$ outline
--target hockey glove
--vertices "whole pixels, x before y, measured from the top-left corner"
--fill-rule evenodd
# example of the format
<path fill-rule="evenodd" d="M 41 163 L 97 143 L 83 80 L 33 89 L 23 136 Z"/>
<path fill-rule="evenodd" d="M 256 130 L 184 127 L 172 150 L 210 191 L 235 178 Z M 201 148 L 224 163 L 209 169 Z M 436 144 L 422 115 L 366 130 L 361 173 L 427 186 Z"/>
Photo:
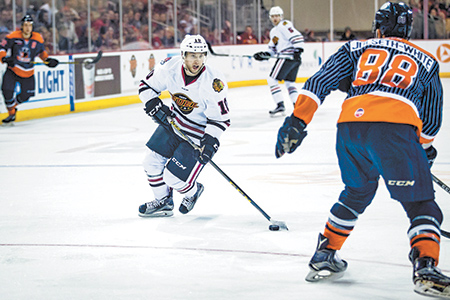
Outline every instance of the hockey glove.
<path fill-rule="evenodd" d="M 218 150 L 220 144 L 217 138 L 213 137 L 209 134 L 205 134 L 201 140 L 200 143 L 200 149 L 195 150 L 197 155 L 198 155 L 197 160 L 202 164 L 207 164 Z"/>
<path fill-rule="evenodd" d="M 2 62 L 7 64 L 9 68 L 10 67 L 13 68 L 15 64 L 15 58 L 12 56 L 8 56 L 10 57 L 4 57 L 2 58 Z"/>
<path fill-rule="evenodd" d="M 170 125 L 168 120 L 167 119 L 168 116 L 172 116 L 172 113 L 169 107 L 163 104 L 163 103 L 159 97 L 157 97 L 148 101 L 146 104 L 145 112 L 158 124 L 170 129 Z"/>
<path fill-rule="evenodd" d="M 306 130 L 305 132 L 306 124 L 302 120 L 298 118 L 293 115 L 287 117 L 278 132 L 275 155 L 278 159 L 286 153 L 291 153 L 295 151 L 307 134 Z"/>
<path fill-rule="evenodd" d="M 303 49 L 301 48 L 295 48 L 293 55 L 293 59 L 297 61 L 300 61 L 301 63 L 301 55 L 303 51 Z"/>
<path fill-rule="evenodd" d="M 59 63 L 60 62 L 56 59 L 52 58 L 47 58 L 46 62 L 45 60 L 47 66 L 51 68 L 52 68 L 56 67 Z"/>
<path fill-rule="evenodd" d="M 431 146 L 426 149 L 425 150 L 428 161 L 429 167 L 431 168 L 437 156 L 437 150 L 432 146 Z"/>
<path fill-rule="evenodd" d="M 254 59 L 259 61 L 268 60 L 271 56 L 272 55 L 268 52 L 267 52 L 261 51 L 263 52 L 258 52 L 253 55 Z"/>

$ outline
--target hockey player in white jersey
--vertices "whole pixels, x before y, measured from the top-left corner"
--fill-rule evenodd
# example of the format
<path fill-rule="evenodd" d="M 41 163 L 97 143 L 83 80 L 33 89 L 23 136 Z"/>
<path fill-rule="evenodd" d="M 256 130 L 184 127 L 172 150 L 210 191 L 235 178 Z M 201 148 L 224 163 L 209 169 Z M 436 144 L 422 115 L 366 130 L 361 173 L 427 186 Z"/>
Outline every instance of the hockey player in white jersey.
<path fill-rule="evenodd" d="M 301 54 L 303 51 L 304 39 L 301 33 L 293 26 L 292 22 L 283 19 L 283 11 L 278 5 L 270 9 L 269 14 L 271 21 L 274 26 L 270 32 L 270 40 L 268 46 L 269 50 L 255 53 L 253 57 L 257 60 L 267 60 L 272 56 L 280 55 L 293 57 L 290 59 L 277 59 L 267 79 L 270 90 L 276 106 L 274 110 L 269 111 L 270 116 L 283 115 L 285 110 L 283 95 L 278 81 L 284 80 L 286 86 L 292 103 L 295 104 L 298 96 L 298 92 L 295 83 L 298 71 L 301 64 Z"/>
<path fill-rule="evenodd" d="M 211 159 L 218 149 L 220 136 L 230 126 L 229 111 L 226 98 L 227 94 L 227 85 L 221 72 L 205 65 L 207 53 L 207 45 L 203 37 L 199 35 L 187 35 L 180 45 L 181 57 L 171 57 L 164 60 L 141 81 L 139 89 L 139 97 L 145 105 L 145 111 L 159 125 L 147 143 L 149 150 L 143 162 L 144 169 L 147 175 L 149 184 L 153 191 L 155 199 L 140 206 L 138 214 L 142 217 L 151 217 L 172 216 L 174 207 L 173 198 L 173 189 L 184 195 L 179 211 L 184 214 L 192 210 L 196 202 L 202 193 L 204 188 L 202 184 L 196 181 L 205 164 Z M 202 150 L 196 150 L 177 133 L 171 127 L 168 118 L 174 121 L 184 135 L 188 136 Z M 167 91 L 171 94 L 171 107 L 164 104 L 159 97 L 162 91 Z"/>

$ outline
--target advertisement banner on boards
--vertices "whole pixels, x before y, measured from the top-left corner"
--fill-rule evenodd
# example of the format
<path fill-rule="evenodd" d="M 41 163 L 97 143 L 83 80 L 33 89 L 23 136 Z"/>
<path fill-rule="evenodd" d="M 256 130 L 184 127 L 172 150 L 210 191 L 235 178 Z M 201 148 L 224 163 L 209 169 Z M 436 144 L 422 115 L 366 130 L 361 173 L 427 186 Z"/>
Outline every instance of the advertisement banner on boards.
<path fill-rule="evenodd" d="M 77 79 L 75 83 L 75 99 L 78 100 L 83 99 L 87 100 L 96 97 L 112 95 L 116 95 L 121 93 L 120 55 L 115 55 L 113 56 L 104 56 L 95 64 L 88 64 L 95 56 L 89 57 L 75 58 L 75 78 Z"/>

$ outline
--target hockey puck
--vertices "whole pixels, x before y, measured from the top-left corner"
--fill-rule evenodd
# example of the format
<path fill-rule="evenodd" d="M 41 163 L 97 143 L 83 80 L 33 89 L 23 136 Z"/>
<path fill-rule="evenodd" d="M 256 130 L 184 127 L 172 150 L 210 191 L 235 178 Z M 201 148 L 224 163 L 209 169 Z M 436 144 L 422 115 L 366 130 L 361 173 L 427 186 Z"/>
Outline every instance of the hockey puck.
<path fill-rule="evenodd" d="M 277 225 L 270 225 L 269 228 L 269 230 L 273 231 L 277 231 L 281 228 Z"/>

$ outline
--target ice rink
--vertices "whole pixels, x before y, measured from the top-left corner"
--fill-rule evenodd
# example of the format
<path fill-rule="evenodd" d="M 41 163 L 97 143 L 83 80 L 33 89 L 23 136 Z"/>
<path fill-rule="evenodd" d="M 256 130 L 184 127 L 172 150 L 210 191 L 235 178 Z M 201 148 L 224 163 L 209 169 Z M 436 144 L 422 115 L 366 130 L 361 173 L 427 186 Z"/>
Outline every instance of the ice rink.
<path fill-rule="evenodd" d="M 315 250 L 318 233 L 322 232 L 330 209 L 343 188 L 334 148 L 337 119 L 344 95 L 339 92 L 331 93 L 308 127 L 308 136 L 297 151 L 278 160 L 274 156 L 276 134 L 284 118 L 269 118 L 268 111 L 274 107 L 268 86 L 230 89 L 228 99 L 232 115 L 232 125 L 222 137 L 221 146 L 213 161 L 274 219 L 286 222 L 290 230 L 274 232 L 268 230 L 269 222 L 211 166 L 206 166 L 199 179 L 206 189 L 193 210 L 187 216 L 177 212 L 182 196 L 175 193 L 175 214 L 169 218 L 145 219 L 138 217 L 138 206 L 154 198 L 141 165 L 144 156 L 145 144 L 156 126 L 144 112 L 141 104 L 17 123 L 11 127 L 0 127 L 0 299 L 30 299 L 92 299 L 96 300 L 137 299 L 309 299 L 313 300 L 427 299 L 413 292 L 412 268 L 408 259 L 409 243 L 406 233 L 409 223 L 399 203 L 390 199 L 383 181 L 372 204 L 360 218 L 355 229 L 339 254 L 350 264 L 345 276 L 339 281 L 313 284 L 305 281 L 309 260 Z M 450 185 L 450 106 L 447 92 L 443 127 L 434 144 L 439 153 L 432 171 L 441 180 Z M 442 237 L 440 268 L 450 276 L 450 240 Z M 450 195 L 435 185 L 437 200 L 446 216 L 450 216 Z M 284 85 L 282 86 L 289 114 L 292 110 Z M 450 217 L 444 219 L 443 229 L 450 231 Z M 442 81 L 448 90 L 450 78 Z"/>

